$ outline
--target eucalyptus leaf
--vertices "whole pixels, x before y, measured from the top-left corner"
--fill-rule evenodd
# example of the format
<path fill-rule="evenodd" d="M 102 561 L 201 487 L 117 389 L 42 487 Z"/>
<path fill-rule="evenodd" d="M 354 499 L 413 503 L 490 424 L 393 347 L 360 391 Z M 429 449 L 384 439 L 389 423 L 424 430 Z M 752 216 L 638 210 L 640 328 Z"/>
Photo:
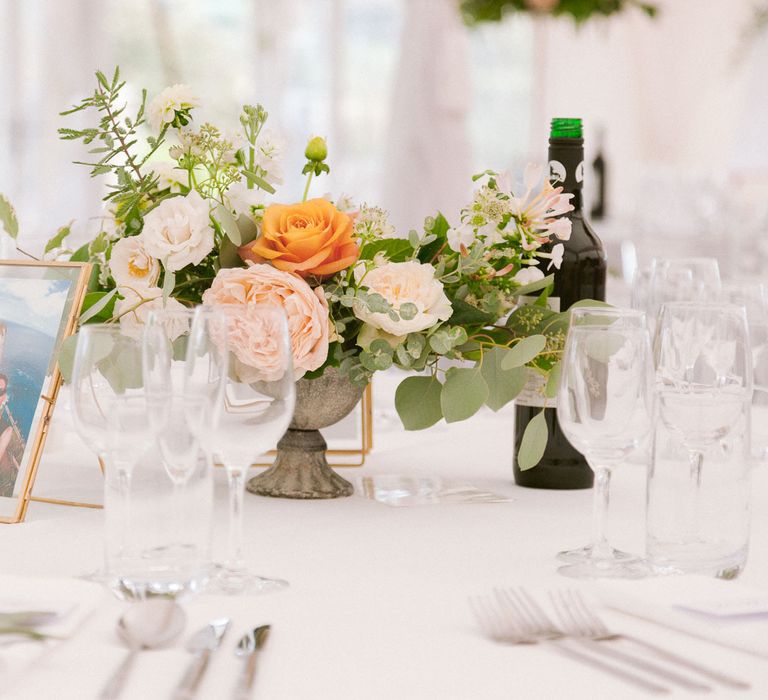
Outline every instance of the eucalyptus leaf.
<path fill-rule="evenodd" d="M 44 249 L 44 254 L 62 247 L 63 243 L 67 236 L 69 236 L 71 232 L 71 226 L 73 222 L 70 221 L 70 223 L 59 228 L 56 233 L 47 243 Z"/>
<path fill-rule="evenodd" d="M 454 298 L 451 304 L 453 309 L 453 313 L 448 322 L 454 325 L 483 325 L 494 322 L 495 318 L 492 314 L 487 313 L 468 303 L 458 298 Z"/>
<path fill-rule="evenodd" d="M 504 357 L 501 362 L 501 368 L 505 370 L 525 365 L 532 360 L 543 350 L 546 345 L 546 337 L 542 335 L 532 335 L 518 341 L 514 346 L 507 350 Z"/>
<path fill-rule="evenodd" d="M 221 242 L 219 252 L 219 263 L 221 269 L 238 267 L 242 266 L 243 262 L 238 253 L 238 247 L 233 244 L 228 238 L 224 238 Z"/>
<path fill-rule="evenodd" d="M 522 367 L 515 367 L 506 370 L 502 368 L 501 363 L 506 353 L 505 349 L 497 347 L 483 353 L 481 371 L 489 389 L 489 393 L 486 404 L 495 412 L 517 397 L 526 384 L 526 369 Z"/>
<path fill-rule="evenodd" d="M 248 217 L 244 215 L 240 215 L 237 220 L 236 223 L 240 233 L 241 241 L 241 245 L 245 245 L 251 242 L 257 238 L 259 234 L 259 230 L 255 223 Z"/>
<path fill-rule="evenodd" d="M 487 400 L 489 395 L 489 388 L 479 368 L 467 368 L 451 367 L 446 374 L 446 379 L 441 392 L 441 405 L 443 414 L 448 423 L 464 420 L 475 414 Z"/>
<path fill-rule="evenodd" d="M 515 296 L 524 296 L 532 294 L 534 292 L 542 290 L 554 282 L 554 275 L 551 274 L 541 279 L 522 286 L 514 291 Z"/>
<path fill-rule="evenodd" d="M 0 224 L 12 239 L 16 239 L 18 235 L 18 222 L 15 211 L 9 200 L 2 194 L 0 194 Z"/>
<path fill-rule="evenodd" d="M 403 239 L 384 239 L 371 242 L 363 246 L 360 255 L 360 260 L 372 260 L 379 253 L 383 253 L 387 259 L 392 262 L 404 262 L 410 257 L 413 247 L 410 241 Z"/>
<path fill-rule="evenodd" d="M 523 471 L 533 468 L 538 464 L 542 457 L 546 448 L 548 437 L 548 430 L 544 409 L 531 419 L 524 432 L 518 452 L 517 458 L 519 467 Z"/>
<path fill-rule="evenodd" d="M 550 370 L 545 389 L 545 396 L 548 398 L 555 398 L 557 395 L 558 388 L 562 371 L 562 366 L 560 362 L 557 362 Z"/>
<path fill-rule="evenodd" d="M 427 428 L 438 422 L 443 416 L 441 405 L 441 396 L 442 384 L 433 376 L 415 376 L 407 378 L 401 382 L 397 388 L 395 396 L 395 406 L 398 413 L 406 430 L 419 430 Z"/>
<path fill-rule="evenodd" d="M 261 189 L 271 194 L 275 193 L 274 187 L 261 177 L 255 173 L 247 170 L 243 170 L 243 174 L 249 182 L 255 185 Z"/>
<path fill-rule="evenodd" d="M 176 281 L 176 277 L 175 273 L 165 268 L 164 273 L 162 291 L 164 301 L 167 300 L 173 291 Z"/>
<path fill-rule="evenodd" d="M 111 312 L 114 307 L 114 302 L 118 290 L 115 288 L 108 292 L 91 292 L 86 295 L 83 304 L 83 309 L 79 319 L 79 324 L 85 324 L 90 320 L 95 319 L 103 312 L 105 312 L 103 320 L 107 320 L 111 316 Z"/>
<path fill-rule="evenodd" d="M 234 245 L 239 247 L 243 244 L 241 234 L 236 221 L 228 208 L 219 202 L 215 210 L 215 217 L 226 235 Z"/>

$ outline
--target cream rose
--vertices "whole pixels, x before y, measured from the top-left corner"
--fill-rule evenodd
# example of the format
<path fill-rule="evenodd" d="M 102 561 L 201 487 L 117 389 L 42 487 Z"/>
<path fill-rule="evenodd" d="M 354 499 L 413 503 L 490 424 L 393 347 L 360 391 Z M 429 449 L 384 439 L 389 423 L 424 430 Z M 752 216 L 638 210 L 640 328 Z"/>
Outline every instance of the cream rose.
<path fill-rule="evenodd" d="M 172 311 L 180 311 L 186 308 L 178 301 L 172 297 L 164 300 L 161 289 L 156 287 L 143 289 L 138 293 L 129 288 L 119 287 L 118 291 L 124 298 L 118 301 L 115 306 L 115 315 L 120 316 L 120 324 L 122 333 L 132 338 L 141 339 L 145 324 L 151 311 L 166 309 Z M 169 339 L 173 341 L 189 330 L 188 323 L 182 318 L 169 320 L 167 327 Z"/>
<path fill-rule="evenodd" d="M 434 267 L 430 264 L 423 264 L 416 261 L 397 263 L 390 262 L 372 269 L 362 279 L 361 268 L 355 268 L 355 275 L 369 291 L 380 294 L 398 311 L 406 303 L 413 304 L 417 310 L 413 318 L 394 321 L 385 313 L 371 312 L 358 305 L 354 307 L 354 314 L 363 321 L 394 336 L 403 336 L 409 333 L 422 331 L 450 318 L 452 311 L 451 303 L 444 292 L 442 283 L 436 279 Z"/>
<path fill-rule="evenodd" d="M 287 317 L 295 375 L 297 380 L 307 372 L 319 368 L 327 358 L 329 338 L 329 326 L 328 305 L 321 287 L 314 290 L 298 275 L 276 269 L 266 264 L 251 264 L 246 268 L 226 268 L 219 271 L 210 287 L 203 295 L 203 304 L 214 306 L 222 304 L 231 304 L 249 306 L 269 305 L 283 307 Z M 245 364 L 258 361 L 260 365 L 254 368 L 261 371 L 262 362 L 268 370 L 270 350 L 265 347 L 255 327 L 245 328 L 230 337 L 231 346 L 238 359 Z"/>
<path fill-rule="evenodd" d="M 210 222 L 209 206 L 195 190 L 184 197 L 173 197 L 163 201 L 145 216 L 143 229 L 140 235 L 145 250 L 154 257 L 162 261 L 165 267 L 172 272 L 191 264 L 197 266 L 214 247 L 214 232 Z"/>
<path fill-rule="evenodd" d="M 160 274 L 160 266 L 157 260 L 150 256 L 146 251 L 139 236 L 131 236 L 118 240 L 112 247 L 109 265 L 110 272 L 118 286 L 123 286 L 131 288 L 148 288 L 156 285 Z"/>

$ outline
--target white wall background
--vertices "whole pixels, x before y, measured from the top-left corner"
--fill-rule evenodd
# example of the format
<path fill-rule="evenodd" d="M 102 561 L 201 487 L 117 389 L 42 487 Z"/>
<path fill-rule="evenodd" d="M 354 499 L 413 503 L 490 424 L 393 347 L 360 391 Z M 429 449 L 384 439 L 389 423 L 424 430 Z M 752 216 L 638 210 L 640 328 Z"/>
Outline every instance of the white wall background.
<path fill-rule="evenodd" d="M 298 170 L 306 136 L 318 133 L 329 137 L 332 175 L 324 184 L 327 190 L 387 204 L 398 227 L 411 229 L 436 208 L 457 209 L 470 191 L 469 174 L 487 168 L 520 168 L 528 159 L 545 159 L 548 122 L 552 116 L 583 116 L 589 145 L 595 145 L 598 128 L 605 130 L 610 175 L 611 221 L 604 225 L 607 238 L 631 238 L 648 251 L 672 241 L 685 251 L 696 240 L 720 253 L 730 240 L 768 236 L 768 214 L 762 189 L 768 177 L 768 28 L 747 38 L 757 0 L 660 0 L 660 17 L 653 22 L 637 12 L 575 28 L 570 21 L 511 16 L 504 24 L 467 29 L 460 22 L 453 0 L 136 0 L 0 0 L 0 189 L 16 203 L 27 245 L 34 248 L 62 222 L 98 216 L 101 187 L 70 161 L 82 155 L 78 146 L 58 141 L 55 129 L 64 123 L 57 113 L 91 89 L 93 70 L 120 65 L 134 95 L 142 85 L 152 94 L 173 81 L 191 84 L 204 99 L 203 117 L 234 126 L 239 104 L 261 100 L 289 141 L 285 199 L 300 197 Z"/>

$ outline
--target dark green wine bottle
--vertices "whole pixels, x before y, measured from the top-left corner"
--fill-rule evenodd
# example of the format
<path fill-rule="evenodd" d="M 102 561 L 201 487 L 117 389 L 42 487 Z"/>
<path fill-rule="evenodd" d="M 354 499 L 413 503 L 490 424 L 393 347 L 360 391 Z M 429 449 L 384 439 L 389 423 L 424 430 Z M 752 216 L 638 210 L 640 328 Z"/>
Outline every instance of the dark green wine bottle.
<path fill-rule="evenodd" d="M 554 273 L 554 290 L 549 299 L 550 308 L 557 311 L 567 310 L 574 303 L 585 298 L 605 300 L 606 258 L 601 242 L 583 214 L 582 191 L 584 172 L 584 151 L 581 119 L 552 119 L 549 143 L 549 179 L 554 186 L 562 186 L 564 192 L 574 194 L 571 203 L 575 209 L 567 215 L 572 221 L 571 237 L 564 244 L 564 253 L 561 268 Z M 523 434 L 530 420 L 539 413 L 544 405 L 543 395 L 532 386 L 516 399 L 515 418 L 514 475 L 517 485 L 536 488 L 563 489 L 590 488 L 593 483 L 593 474 L 582 454 L 571 445 L 559 427 L 554 406 L 544 408 L 549 438 L 543 457 L 535 468 L 523 471 L 519 468 L 517 456 Z"/>

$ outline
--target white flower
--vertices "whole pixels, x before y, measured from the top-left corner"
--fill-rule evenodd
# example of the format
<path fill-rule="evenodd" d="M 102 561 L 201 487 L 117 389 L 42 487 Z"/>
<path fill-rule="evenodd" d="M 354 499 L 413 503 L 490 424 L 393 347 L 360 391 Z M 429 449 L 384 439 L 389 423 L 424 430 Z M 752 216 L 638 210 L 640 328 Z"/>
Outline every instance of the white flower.
<path fill-rule="evenodd" d="M 572 230 L 572 223 L 570 219 L 563 217 L 556 219 L 546 227 L 550 236 L 554 235 L 561 240 L 569 240 Z"/>
<path fill-rule="evenodd" d="M 209 204 L 194 190 L 184 197 L 173 197 L 163 201 L 145 216 L 143 229 L 141 236 L 145 250 L 154 257 L 162 261 L 167 270 L 176 271 L 190 264 L 197 265 L 210 253 L 214 246 L 214 232 L 210 222 Z"/>
<path fill-rule="evenodd" d="M 447 232 L 447 237 L 448 245 L 454 252 L 466 253 L 467 249 L 475 242 L 476 234 L 472 227 L 466 224 L 463 224 L 456 228 L 450 228 Z"/>
<path fill-rule="evenodd" d="M 444 292 L 442 283 L 435 277 L 435 268 L 430 264 L 423 264 L 415 261 L 397 263 L 390 262 L 368 271 L 363 281 L 370 292 L 379 294 L 391 304 L 395 311 L 399 311 L 402 305 L 409 303 L 416 307 L 415 317 L 408 319 L 403 318 L 393 321 L 387 313 L 371 312 L 359 305 L 355 305 L 354 312 L 357 317 L 374 327 L 396 336 L 402 336 L 412 332 L 422 331 L 450 318 L 452 311 L 451 303 Z"/>
<path fill-rule="evenodd" d="M 551 260 L 547 268 L 548 270 L 554 265 L 556 269 L 560 269 L 563 259 L 564 250 L 564 246 L 561 242 L 552 247 L 550 256 Z"/>
<path fill-rule="evenodd" d="M 167 162 L 156 162 L 151 165 L 151 171 L 158 179 L 158 189 L 161 190 L 169 189 L 172 193 L 181 193 L 181 186 L 187 184 L 187 172 Z"/>
<path fill-rule="evenodd" d="M 166 88 L 151 101 L 148 108 L 148 119 L 151 126 L 155 131 L 159 131 L 164 125 L 172 123 L 177 117 L 177 112 L 182 113 L 183 118 L 187 114 L 182 125 L 188 121 L 188 113 L 190 109 L 199 106 L 200 102 L 189 87 L 181 84 L 177 84 Z"/>
<path fill-rule="evenodd" d="M 118 286 L 126 286 L 132 288 L 146 288 L 156 286 L 160 273 L 160 266 L 157 260 L 150 256 L 144 248 L 140 236 L 130 236 L 119 240 L 112 246 L 109 268 L 111 274 Z"/>
<path fill-rule="evenodd" d="M 269 129 L 264 129 L 260 134 L 256 143 L 255 156 L 255 165 L 263 171 L 265 171 L 264 179 L 270 184 L 283 184 L 282 155 L 285 144 L 284 138 L 274 131 Z"/>
<path fill-rule="evenodd" d="M 140 294 L 130 289 L 123 287 L 119 287 L 119 293 L 125 297 L 115 304 L 115 314 L 120 316 L 120 324 L 122 333 L 132 338 L 141 339 L 145 324 L 152 310 L 165 309 L 172 311 L 180 311 L 186 308 L 177 300 L 172 297 L 164 300 L 161 289 L 154 287 L 140 290 Z M 171 342 L 189 330 L 187 321 L 183 318 L 170 318 L 166 326 L 169 338 Z"/>
<path fill-rule="evenodd" d="M 543 272 L 536 267 L 531 266 L 523 268 L 516 273 L 513 279 L 516 282 L 521 285 L 529 284 L 540 280 L 544 278 Z"/>
<path fill-rule="evenodd" d="M 538 244 L 546 242 L 552 233 L 563 240 L 570 238 L 570 224 L 559 223 L 558 217 L 574 209 L 569 200 L 574 196 L 562 193 L 562 187 L 553 188 L 548 180 L 544 180 L 541 190 L 537 193 L 533 191 L 541 179 L 542 173 L 542 166 L 530 164 L 525 168 L 524 181 L 525 193 L 520 197 L 511 197 L 510 202 L 513 215 L 523 224 L 523 228 L 531 238 L 530 242 L 522 241 L 523 249 L 530 250 L 536 248 Z"/>
<path fill-rule="evenodd" d="M 243 215 L 254 219 L 255 209 L 263 208 L 265 195 L 264 191 L 257 187 L 248 190 L 247 185 L 242 179 L 231 184 L 226 191 L 225 195 L 229 203 L 230 208 L 236 216 Z"/>
<path fill-rule="evenodd" d="M 377 239 L 396 238 L 397 236 L 394 226 L 389 223 L 386 211 L 380 207 L 370 206 L 363 204 L 354 219 L 354 231 L 357 236 L 368 239 Z"/>

